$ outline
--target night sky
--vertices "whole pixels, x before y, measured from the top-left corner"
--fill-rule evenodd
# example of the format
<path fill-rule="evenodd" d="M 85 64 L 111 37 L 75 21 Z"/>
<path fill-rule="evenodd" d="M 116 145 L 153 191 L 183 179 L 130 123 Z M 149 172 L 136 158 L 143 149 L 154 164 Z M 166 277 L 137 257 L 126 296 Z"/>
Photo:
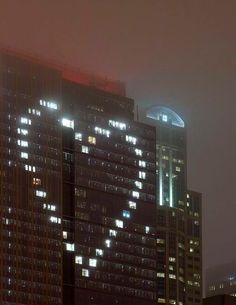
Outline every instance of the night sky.
<path fill-rule="evenodd" d="M 126 82 L 128 96 L 134 98 L 141 107 L 156 104 L 166 105 L 177 111 L 185 121 L 188 127 L 188 187 L 203 193 L 203 212 L 204 268 L 236 259 L 236 245 L 235 241 L 236 223 L 236 178 L 236 130 L 235 126 L 236 106 L 236 16 L 236 0 L 182 0 L 30 0 L 0 0 L 0 44 L 28 51 L 36 55 L 54 59 L 64 63 L 98 73 L 108 77 Z"/>

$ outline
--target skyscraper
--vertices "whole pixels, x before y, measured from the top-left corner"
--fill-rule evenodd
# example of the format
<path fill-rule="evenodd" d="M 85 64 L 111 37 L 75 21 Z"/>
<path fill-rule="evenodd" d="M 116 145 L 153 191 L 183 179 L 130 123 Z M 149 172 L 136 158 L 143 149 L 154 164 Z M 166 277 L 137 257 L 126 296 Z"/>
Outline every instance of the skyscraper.
<path fill-rule="evenodd" d="M 0 100 L 1 146 L 0 167 L 1 228 L 0 259 L 2 266 L 0 273 L 0 300 L 2 305 L 35 304 L 53 305 L 124 304 L 149 305 L 159 303 L 184 305 L 186 297 L 192 298 L 192 304 L 202 302 L 187 288 L 198 283 L 201 290 L 201 271 L 189 273 L 195 266 L 187 261 L 196 249 L 200 260 L 200 231 L 196 231 L 199 243 L 192 237 L 194 233 L 186 226 L 191 222 L 193 231 L 197 223 L 200 227 L 200 212 L 194 216 L 187 200 L 186 179 L 186 144 L 184 122 L 172 110 L 162 107 L 148 110 L 146 122 L 134 121 L 134 101 L 124 96 L 124 88 L 122 84 L 106 80 L 90 78 L 87 74 L 79 74 L 59 66 L 15 56 L 4 51 L 0 58 Z M 199 274 L 194 281 L 190 278 L 195 273 Z"/>

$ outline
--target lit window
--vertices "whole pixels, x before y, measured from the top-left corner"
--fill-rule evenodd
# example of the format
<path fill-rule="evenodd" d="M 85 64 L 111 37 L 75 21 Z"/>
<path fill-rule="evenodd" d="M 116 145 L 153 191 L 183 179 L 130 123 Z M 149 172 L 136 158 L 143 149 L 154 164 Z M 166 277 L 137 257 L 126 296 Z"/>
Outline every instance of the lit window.
<path fill-rule="evenodd" d="M 17 128 L 17 133 L 20 134 L 24 135 L 28 135 L 28 130 L 26 129 Z"/>
<path fill-rule="evenodd" d="M 74 129 L 74 120 L 71 120 L 64 118 L 62 120 L 62 125 L 65 127 Z"/>
<path fill-rule="evenodd" d="M 123 221 L 121 220 L 116 220 L 115 223 L 117 227 L 122 228 L 123 228 Z"/>
<path fill-rule="evenodd" d="M 36 172 L 36 167 L 34 166 L 29 165 L 25 165 L 24 167 L 26 171 L 29 171 Z"/>
<path fill-rule="evenodd" d="M 103 256 L 103 250 L 101 249 L 96 249 L 96 256 Z"/>
<path fill-rule="evenodd" d="M 75 139 L 79 141 L 82 141 L 82 134 L 80 133 L 75 133 Z"/>
<path fill-rule="evenodd" d="M 18 145 L 24 147 L 28 147 L 28 141 L 18 140 L 17 143 Z"/>
<path fill-rule="evenodd" d="M 135 154 L 138 156 L 142 156 L 143 153 L 141 149 L 135 148 Z"/>
<path fill-rule="evenodd" d="M 23 124 L 31 125 L 31 120 L 25 117 L 21 117 L 20 122 Z"/>
<path fill-rule="evenodd" d="M 56 223 L 61 224 L 61 218 L 56 217 L 54 216 L 50 216 L 50 220 L 52 223 Z"/>
<path fill-rule="evenodd" d="M 180 167 L 176 167 L 176 171 L 179 172 L 181 171 Z"/>
<path fill-rule="evenodd" d="M 36 196 L 39 197 L 46 198 L 46 192 L 38 190 L 36 190 Z"/>
<path fill-rule="evenodd" d="M 174 257 L 169 257 L 169 262 L 175 262 L 176 260 L 176 258 Z"/>
<path fill-rule="evenodd" d="M 139 171 L 139 178 L 142 179 L 146 179 L 146 173 L 142 171 Z"/>
<path fill-rule="evenodd" d="M 33 185 L 41 185 L 41 179 L 37 178 L 33 178 Z"/>
<path fill-rule="evenodd" d="M 189 250 L 190 253 L 194 252 L 194 250 L 195 249 L 191 248 Z"/>
<path fill-rule="evenodd" d="M 165 273 L 159 273 L 161 272 L 157 273 L 157 277 L 160 278 L 165 278 Z"/>
<path fill-rule="evenodd" d="M 168 120 L 168 118 L 166 114 L 163 114 L 162 117 L 162 121 L 167 122 Z"/>
<path fill-rule="evenodd" d="M 137 141 L 137 138 L 132 136 L 126 135 L 126 139 L 125 137 L 126 141 L 127 142 L 128 142 L 134 145 L 136 145 Z"/>
<path fill-rule="evenodd" d="M 140 189 L 142 189 L 142 182 L 138 181 L 135 181 L 135 186 Z"/>
<path fill-rule="evenodd" d="M 68 232 L 64 231 L 63 232 L 63 239 L 67 239 L 68 236 Z"/>
<path fill-rule="evenodd" d="M 95 127 L 94 129 L 96 134 L 105 135 L 106 137 L 110 137 L 110 131 L 109 130 L 98 127 Z"/>
<path fill-rule="evenodd" d="M 97 265 L 97 259 L 89 259 L 89 266 L 92 267 L 96 267 Z"/>
<path fill-rule="evenodd" d="M 105 240 L 105 243 L 106 247 L 110 248 L 111 246 L 111 240 Z"/>
<path fill-rule="evenodd" d="M 58 108 L 58 106 L 55 102 L 47 101 L 41 99 L 40 101 L 40 105 L 46 107 L 50 108 L 51 109 L 57 110 Z"/>
<path fill-rule="evenodd" d="M 114 237 L 118 236 L 117 235 L 117 231 L 110 229 L 109 232 L 109 236 Z"/>
<path fill-rule="evenodd" d="M 75 249 L 74 244 L 68 243 L 64 244 L 66 245 L 66 250 L 72 252 L 74 252 Z"/>
<path fill-rule="evenodd" d="M 76 264 L 80 264 L 80 266 L 83 262 L 83 260 L 82 256 L 75 256 L 75 262 Z"/>
<path fill-rule="evenodd" d="M 130 218 L 130 212 L 126 210 L 123 210 L 123 214 L 122 212 L 123 217 L 128 218 Z"/>
<path fill-rule="evenodd" d="M 145 169 L 146 165 L 146 162 L 142 160 L 139 160 L 138 164 L 140 167 L 144 167 Z"/>
<path fill-rule="evenodd" d="M 28 111 L 29 114 L 38 115 L 36 116 L 41 116 L 41 112 L 39 110 L 35 109 L 33 109 L 29 108 Z"/>
<path fill-rule="evenodd" d="M 90 144 L 94 144 L 95 146 L 96 142 L 96 138 L 91 136 L 88 137 L 88 141 Z"/>
<path fill-rule="evenodd" d="M 21 152 L 21 158 L 26 159 L 28 159 L 28 153 L 24 152 Z"/>
<path fill-rule="evenodd" d="M 136 203 L 132 201 L 129 201 L 128 204 L 129 204 L 129 208 L 132 209 L 136 209 Z"/>
<path fill-rule="evenodd" d="M 109 120 L 109 125 L 115 128 L 117 128 L 121 130 L 126 130 L 126 125 L 127 124 L 123 123 L 117 121 Z"/>
<path fill-rule="evenodd" d="M 166 299 L 162 298 L 158 298 L 158 303 L 166 303 Z"/>
<path fill-rule="evenodd" d="M 176 279 L 176 275 L 174 274 L 169 274 L 169 278 L 172 279 Z"/>
<path fill-rule="evenodd" d="M 139 192 L 135 191 L 132 191 L 132 195 L 133 197 L 138 199 L 140 195 L 139 196 Z"/>
<path fill-rule="evenodd" d="M 85 277 L 89 277 L 89 270 L 87 269 L 82 269 L 82 276 Z"/>
<path fill-rule="evenodd" d="M 145 232 L 147 235 L 150 231 L 150 227 L 149 226 L 145 226 Z"/>
<path fill-rule="evenodd" d="M 86 146 L 82 145 L 82 153 L 84 153 L 88 154 L 89 152 L 89 148 Z"/>

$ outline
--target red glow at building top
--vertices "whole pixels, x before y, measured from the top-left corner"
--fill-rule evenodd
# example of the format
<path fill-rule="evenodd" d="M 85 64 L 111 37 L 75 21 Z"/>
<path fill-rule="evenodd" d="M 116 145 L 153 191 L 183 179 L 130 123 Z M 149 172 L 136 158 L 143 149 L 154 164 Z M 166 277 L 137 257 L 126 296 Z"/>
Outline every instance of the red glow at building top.
<path fill-rule="evenodd" d="M 119 81 L 115 81 L 92 73 L 86 72 L 82 70 L 69 67 L 60 63 L 54 62 L 53 60 L 49 60 L 26 52 L 4 47 L 0 47 L 0 53 L 2 53 L 10 55 L 33 62 L 33 63 L 42 65 L 49 68 L 54 69 L 61 73 L 62 78 L 79 84 L 88 86 L 93 87 L 100 90 L 118 95 L 124 96 L 126 95 L 125 84 Z"/>

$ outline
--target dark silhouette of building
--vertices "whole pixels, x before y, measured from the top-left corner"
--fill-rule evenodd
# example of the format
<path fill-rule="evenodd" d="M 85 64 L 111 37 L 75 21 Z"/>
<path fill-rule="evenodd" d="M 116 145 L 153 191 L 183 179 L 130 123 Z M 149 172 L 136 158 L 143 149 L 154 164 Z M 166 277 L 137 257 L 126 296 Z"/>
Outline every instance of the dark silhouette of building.
<path fill-rule="evenodd" d="M 232 262 L 226 264 L 220 265 L 207 269 L 206 274 L 206 296 L 211 296 L 223 294 L 226 295 L 230 295 L 236 297 L 236 262 Z"/>
<path fill-rule="evenodd" d="M 203 299 L 203 305 L 236 305 L 236 298 L 228 295 L 217 295 L 209 297 Z"/>
<path fill-rule="evenodd" d="M 127 304 L 134 305 L 169 304 L 201 304 L 201 196 L 194 192 L 186 192 L 186 132 L 183 120 L 169 108 L 161 107 L 150 109 L 144 122 L 134 121 L 134 101 L 124 96 L 124 89 L 122 84 L 100 79 L 90 79 L 87 75 L 63 69 L 57 66 L 1 51 L 0 60 L 0 143 L 1 147 L 0 166 L 1 230 L 0 255 L 2 266 L 0 273 L 0 301 L 2 305 L 34 304 L 52 305 Z"/>

